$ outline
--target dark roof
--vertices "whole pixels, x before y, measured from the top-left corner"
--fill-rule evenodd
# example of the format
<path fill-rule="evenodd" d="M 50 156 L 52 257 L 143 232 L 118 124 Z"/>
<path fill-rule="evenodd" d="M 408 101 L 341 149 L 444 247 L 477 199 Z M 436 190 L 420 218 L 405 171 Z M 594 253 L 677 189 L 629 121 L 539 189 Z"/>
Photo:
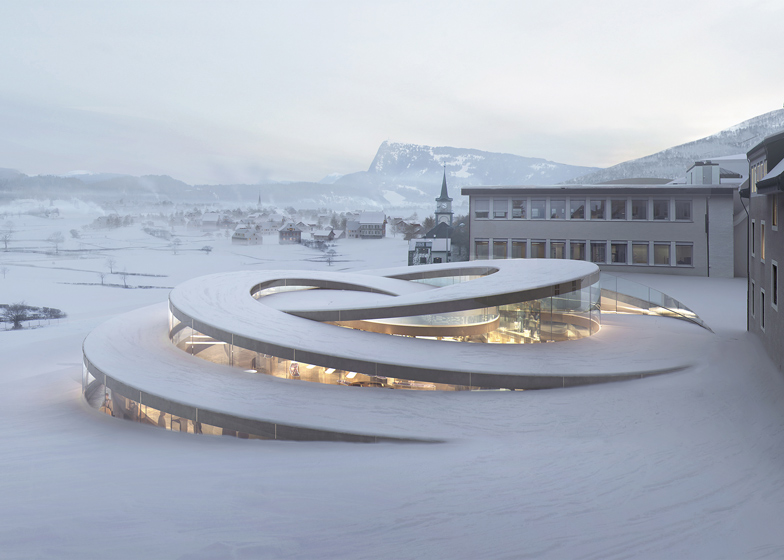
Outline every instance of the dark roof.
<path fill-rule="evenodd" d="M 444 222 L 441 222 L 425 234 L 424 238 L 450 238 L 453 228 Z"/>
<path fill-rule="evenodd" d="M 740 174 L 736 172 L 729 170 L 720 167 L 720 178 L 741 178 L 744 177 Z"/>

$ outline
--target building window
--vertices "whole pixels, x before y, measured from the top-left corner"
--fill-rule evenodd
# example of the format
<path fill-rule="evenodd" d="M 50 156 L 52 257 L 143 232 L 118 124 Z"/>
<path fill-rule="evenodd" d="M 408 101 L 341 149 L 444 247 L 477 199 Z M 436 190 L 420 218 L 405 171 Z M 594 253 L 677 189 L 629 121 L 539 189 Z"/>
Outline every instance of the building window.
<path fill-rule="evenodd" d="M 605 201 L 600 199 L 591 199 L 590 203 L 591 215 L 591 220 L 605 220 Z"/>
<path fill-rule="evenodd" d="M 508 211 L 508 199 L 493 199 L 493 219 L 506 219 Z"/>
<path fill-rule="evenodd" d="M 764 263 L 766 256 L 766 240 L 765 223 L 763 220 L 760 224 L 760 258 Z"/>
<path fill-rule="evenodd" d="M 565 252 L 565 241 L 550 241 L 550 259 L 563 259 L 566 257 Z"/>
<path fill-rule="evenodd" d="M 541 199 L 535 199 L 531 201 L 531 219 L 545 219 L 546 215 L 545 213 L 546 205 L 546 201 Z"/>
<path fill-rule="evenodd" d="M 602 241 L 591 241 L 591 262 L 596 263 L 606 263 L 606 242 Z"/>
<path fill-rule="evenodd" d="M 612 199 L 611 202 L 611 219 L 616 220 L 626 220 L 626 206 L 627 201 L 624 199 Z"/>
<path fill-rule="evenodd" d="M 692 217 L 692 200 L 675 200 L 675 219 L 679 221 L 691 221 Z"/>
<path fill-rule="evenodd" d="M 752 279 L 751 284 L 751 291 L 750 296 L 751 300 L 750 304 L 752 317 L 756 317 L 756 286 L 754 281 Z"/>
<path fill-rule="evenodd" d="M 565 219 L 566 205 L 566 201 L 562 199 L 551 199 L 550 204 L 550 219 Z"/>
<path fill-rule="evenodd" d="M 772 195 L 771 200 L 771 225 L 773 230 L 777 230 L 778 226 L 778 195 Z"/>
<path fill-rule="evenodd" d="M 656 220 L 669 221 L 669 200 L 658 200 L 654 199 L 653 202 L 653 219 Z"/>
<path fill-rule="evenodd" d="M 611 262 L 614 264 L 627 264 L 627 252 L 628 242 L 612 242 L 611 245 Z"/>
<path fill-rule="evenodd" d="M 632 243 L 632 263 L 640 265 L 649 265 L 649 244 L 646 242 L 642 242 L 640 243 Z"/>
<path fill-rule="evenodd" d="M 756 224 L 754 220 L 752 220 L 751 225 L 751 237 L 750 241 L 751 249 L 751 256 L 753 257 L 755 256 L 756 238 Z"/>
<path fill-rule="evenodd" d="M 478 240 L 478 238 L 475 242 L 475 260 L 487 260 L 489 257 L 489 240 Z"/>
<path fill-rule="evenodd" d="M 776 311 L 778 308 L 778 266 L 776 261 L 771 261 L 771 281 L 770 285 L 771 293 L 771 305 Z"/>
<path fill-rule="evenodd" d="M 545 252 L 546 248 L 546 241 L 531 241 L 531 258 L 545 258 L 546 254 Z"/>
<path fill-rule="evenodd" d="M 511 258 L 526 258 L 526 246 L 527 244 L 525 240 L 513 240 L 511 248 Z"/>
<path fill-rule="evenodd" d="M 586 256 L 586 243 L 583 241 L 570 241 L 570 256 L 571 260 L 585 260 Z"/>
<path fill-rule="evenodd" d="M 631 210 L 632 220 L 648 220 L 648 201 L 645 199 L 632 199 L 631 204 L 632 208 Z"/>
<path fill-rule="evenodd" d="M 670 266 L 670 243 L 654 243 L 654 265 L 663 265 Z"/>
<path fill-rule="evenodd" d="M 512 219 L 526 219 L 526 199 L 512 199 Z"/>
<path fill-rule="evenodd" d="M 693 262 L 693 245 L 684 243 L 682 244 L 676 244 L 676 266 L 692 266 Z"/>
<path fill-rule="evenodd" d="M 507 259 L 507 245 L 508 243 L 506 239 L 493 239 L 493 259 Z"/>
<path fill-rule="evenodd" d="M 766 330 L 765 329 L 765 315 L 766 311 L 765 304 L 765 290 L 761 288 L 760 291 L 760 326 L 762 331 Z"/>
<path fill-rule="evenodd" d="M 570 199 L 570 215 L 571 219 L 585 219 L 585 199 Z"/>
<path fill-rule="evenodd" d="M 475 203 L 475 219 L 482 219 L 489 218 L 490 200 L 488 199 L 477 199 Z"/>

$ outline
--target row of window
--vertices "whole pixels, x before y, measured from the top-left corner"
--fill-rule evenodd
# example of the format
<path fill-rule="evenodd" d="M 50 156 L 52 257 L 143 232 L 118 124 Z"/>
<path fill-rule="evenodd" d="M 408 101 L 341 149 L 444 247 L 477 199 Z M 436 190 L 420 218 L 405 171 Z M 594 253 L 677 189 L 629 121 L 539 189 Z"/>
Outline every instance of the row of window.
<path fill-rule="evenodd" d="M 758 309 L 760 317 L 760 328 L 765 331 L 766 296 L 766 292 L 764 288 L 759 287 L 759 309 L 757 306 L 757 287 L 755 281 L 751 279 L 751 300 L 750 305 L 752 317 L 756 317 Z M 772 261 L 771 267 L 770 290 L 771 294 L 770 301 L 771 308 L 778 312 L 778 265 L 776 261 Z"/>
<path fill-rule="evenodd" d="M 668 221 L 692 221 L 692 199 L 655 198 L 573 197 L 513 197 L 511 198 L 479 198 L 474 201 L 474 218 L 481 219 L 586 220 L 645 220 Z"/>
<path fill-rule="evenodd" d="M 560 240 L 501 239 L 475 239 L 475 260 L 518 258 L 540 258 L 586 260 L 599 264 L 624 264 L 658 266 L 680 266 L 689 267 L 693 266 L 693 244 L 685 242 L 614 241 Z"/>

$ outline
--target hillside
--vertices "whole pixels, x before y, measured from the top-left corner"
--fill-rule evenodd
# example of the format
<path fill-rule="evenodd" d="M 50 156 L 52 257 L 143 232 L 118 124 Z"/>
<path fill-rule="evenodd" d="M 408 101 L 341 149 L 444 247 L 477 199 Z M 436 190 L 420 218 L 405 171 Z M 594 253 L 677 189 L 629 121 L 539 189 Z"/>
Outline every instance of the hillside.
<path fill-rule="evenodd" d="M 568 184 L 593 184 L 622 179 L 648 177 L 675 178 L 684 175 L 686 170 L 696 161 L 709 158 L 745 153 L 767 136 L 784 129 L 784 109 L 779 109 L 753 118 L 701 139 L 669 148 L 651 155 L 628 161 L 565 181 Z"/>

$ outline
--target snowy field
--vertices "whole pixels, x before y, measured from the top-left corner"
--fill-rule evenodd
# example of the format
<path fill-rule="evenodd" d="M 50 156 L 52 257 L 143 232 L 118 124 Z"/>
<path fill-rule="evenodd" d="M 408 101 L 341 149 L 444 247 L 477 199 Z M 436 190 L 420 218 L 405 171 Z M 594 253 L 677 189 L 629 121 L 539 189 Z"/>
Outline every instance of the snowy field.
<path fill-rule="evenodd" d="M 208 237 L 174 228 L 182 243 L 175 254 L 169 242 L 144 233 L 139 225 L 110 230 L 81 229 L 95 218 L 88 207 L 61 208 L 61 219 L 9 216 L 17 230 L 7 253 L 0 248 L 0 302 L 62 308 L 69 318 L 21 331 L 0 331 L 0 450 L 0 558 L 166 558 L 188 560 L 236 558 L 783 558 L 784 534 L 779 525 L 784 508 L 784 375 L 773 368 L 759 343 L 745 331 L 745 281 L 646 275 L 628 275 L 685 302 L 715 330 L 715 341 L 698 366 L 683 372 L 631 382 L 556 390 L 481 394 L 481 399 L 498 399 L 498 413 L 473 414 L 470 393 L 458 405 L 440 406 L 438 394 L 430 394 L 446 425 L 476 424 L 467 437 L 436 445 L 304 443 L 196 436 L 160 430 L 103 416 L 80 399 L 81 341 L 96 325 L 118 314 L 166 299 L 169 288 L 191 277 L 222 271 L 287 269 L 352 270 L 406 265 L 407 244 L 401 239 L 340 241 L 337 260 L 330 267 L 316 250 L 266 240 L 263 246 L 237 247 L 222 235 Z M 47 237 L 60 230 L 66 238 L 57 255 Z M 126 276 L 108 273 L 107 258 Z"/>

